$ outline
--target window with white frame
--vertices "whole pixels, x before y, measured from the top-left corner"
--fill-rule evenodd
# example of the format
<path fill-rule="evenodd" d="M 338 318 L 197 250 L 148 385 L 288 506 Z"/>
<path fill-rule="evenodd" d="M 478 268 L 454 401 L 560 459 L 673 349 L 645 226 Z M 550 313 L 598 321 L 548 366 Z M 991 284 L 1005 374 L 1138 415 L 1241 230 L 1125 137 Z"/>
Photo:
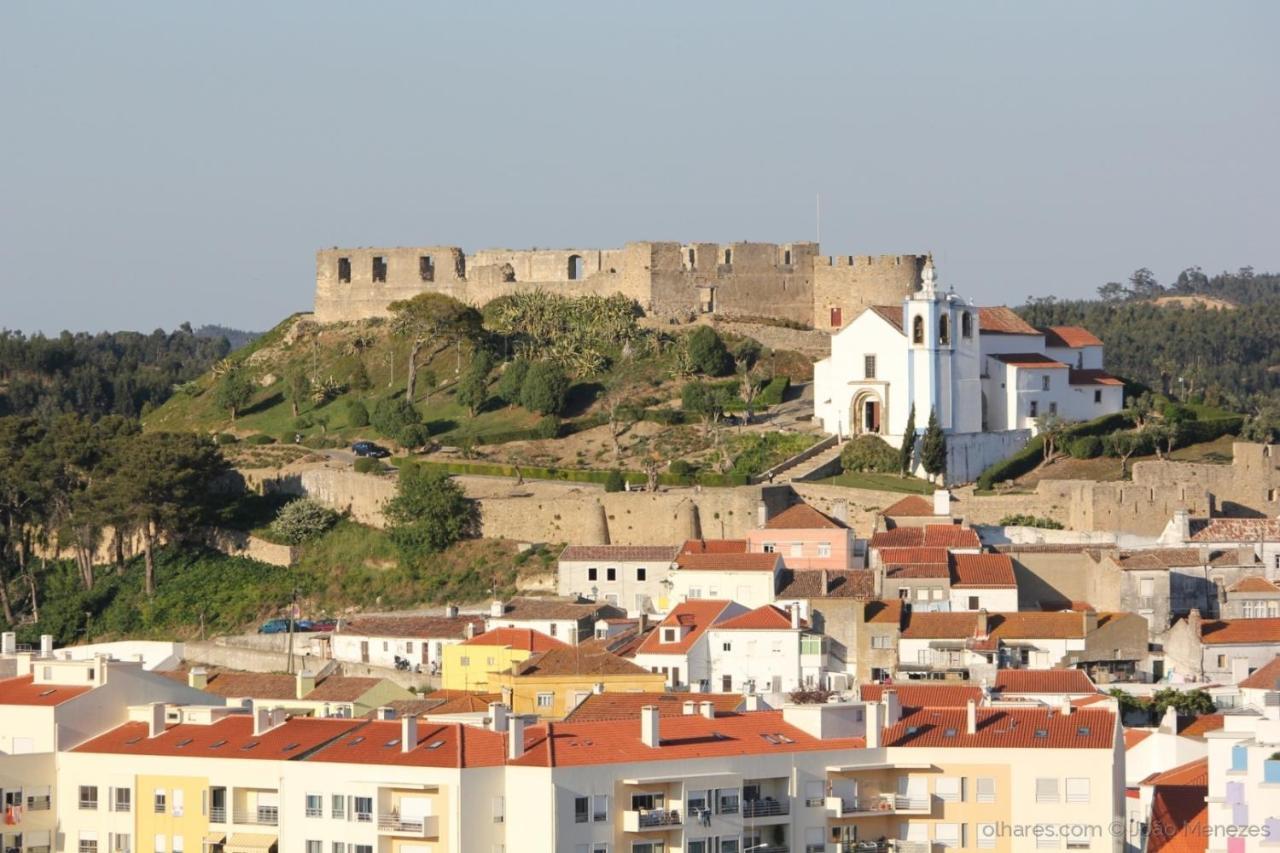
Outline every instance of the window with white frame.
<path fill-rule="evenodd" d="M 323 845 L 320 840 L 305 840 L 305 853 L 322 853 Z"/>
<path fill-rule="evenodd" d="M 79 788 L 79 808 L 83 810 L 96 810 L 98 807 L 98 790 L 97 786 L 89 786 L 81 785 Z M 96 850 L 96 836 L 94 842 Z"/>
<path fill-rule="evenodd" d="M 992 777 L 978 777 L 976 780 L 976 801 L 979 803 L 994 803 L 996 800 L 996 780 Z"/>
<path fill-rule="evenodd" d="M 352 808 L 353 817 L 358 822 L 372 822 L 373 808 L 373 798 L 365 796 L 358 796 L 353 797 Z"/>
<path fill-rule="evenodd" d="M 592 800 L 592 822 L 607 822 L 609 819 L 609 795 L 605 794 L 594 794 Z"/>
<path fill-rule="evenodd" d="M 937 777 L 935 784 L 935 793 L 943 802 L 963 802 L 963 777 Z"/>
<path fill-rule="evenodd" d="M 331 843 L 331 853 L 346 853 L 346 843 L 336 841 Z"/>
<path fill-rule="evenodd" d="M 1055 803 L 1059 801 L 1058 788 L 1058 779 L 1054 778 L 1037 778 L 1035 781 L 1035 801 L 1039 803 Z"/>
<path fill-rule="evenodd" d="M 739 840 L 735 838 L 721 838 L 719 845 L 719 853 L 740 853 L 741 846 Z"/>
<path fill-rule="evenodd" d="M 551 708 L 554 703 L 554 693 L 546 692 L 541 692 L 537 694 L 536 701 L 537 708 Z"/>
<path fill-rule="evenodd" d="M 492 799 L 492 817 L 494 823 L 503 823 L 505 819 L 505 800 L 503 796 L 494 796 Z"/>
<path fill-rule="evenodd" d="M 1065 785 L 1066 802 L 1070 804 L 1087 804 L 1090 800 L 1090 778 L 1066 778 Z"/>
<path fill-rule="evenodd" d="M 717 814 L 737 814 L 739 811 L 739 790 L 735 788 L 731 789 L 717 789 L 716 809 Z"/>
<path fill-rule="evenodd" d="M 157 814 L 165 814 L 167 810 L 167 796 L 165 790 L 159 789 L 154 792 L 154 812 Z"/>
<path fill-rule="evenodd" d="M 353 853 L 373 853 L 373 846 L 365 844 L 353 844 L 352 849 Z"/>
<path fill-rule="evenodd" d="M 185 843 L 183 835 L 174 835 L 172 841 L 172 853 L 184 853 L 185 849 Z"/>
<path fill-rule="evenodd" d="M 935 824 L 934 831 L 934 840 L 936 844 L 944 848 L 957 848 L 963 846 L 963 825 L 958 823 L 940 823 Z"/>
<path fill-rule="evenodd" d="M 305 817 L 311 817 L 318 818 L 323 816 L 323 798 L 321 794 L 315 793 L 307 793 L 305 796 Z"/>
<path fill-rule="evenodd" d="M 78 853 L 97 853 L 98 849 L 97 836 L 96 832 L 81 831 L 78 837 Z"/>
<path fill-rule="evenodd" d="M 574 798 L 574 823 L 587 823 L 589 818 L 589 801 L 588 797 L 583 796 Z"/>
<path fill-rule="evenodd" d="M 803 542 L 793 542 L 790 546 L 790 556 L 795 557 L 803 557 Z"/>
<path fill-rule="evenodd" d="M 132 848 L 131 837 L 128 833 L 115 833 L 113 847 L 116 853 L 130 853 Z"/>
<path fill-rule="evenodd" d="M 981 849 L 991 849 L 996 847 L 997 841 L 997 824 L 993 823 L 980 823 L 976 825 L 976 833 L 975 846 Z"/>
<path fill-rule="evenodd" d="M 167 838 L 162 834 L 155 834 L 153 842 L 153 848 L 156 853 L 166 853 L 167 845 Z"/>
<path fill-rule="evenodd" d="M 817 546 L 817 553 L 818 557 L 831 557 L 831 543 L 827 542 L 819 542 Z"/>
<path fill-rule="evenodd" d="M 345 811 L 346 799 L 344 795 L 340 794 L 335 794 L 331 796 L 331 817 L 334 819 L 345 819 Z M 335 853 L 345 853 L 345 851 L 335 851 Z"/>
<path fill-rule="evenodd" d="M 114 788 L 111 806 L 112 810 L 118 812 L 131 812 L 132 792 L 130 788 Z"/>
<path fill-rule="evenodd" d="M 1044 832 L 1046 833 L 1036 835 L 1035 846 L 1036 849 L 1059 849 L 1060 845 L 1058 837 L 1052 832 Z"/>
<path fill-rule="evenodd" d="M 182 817 L 185 809 L 185 792 L 182 788 L 177 788 L 172 791 L 171 800 L 171 812 L 174 817 Z"/>
<path fill-rule="evenodd" d="M 894 649 L 894 642 L 892 637 L 888 635 L 873 635 L 871 638 L 871 648 L 876 649 Z"/>
<path fill-rule="evenodd" d="M 766 542 L 762 544 L 762 551 L 765 553 L 776 553 L 776 547 L 775 543 L 770 542 Z"/>

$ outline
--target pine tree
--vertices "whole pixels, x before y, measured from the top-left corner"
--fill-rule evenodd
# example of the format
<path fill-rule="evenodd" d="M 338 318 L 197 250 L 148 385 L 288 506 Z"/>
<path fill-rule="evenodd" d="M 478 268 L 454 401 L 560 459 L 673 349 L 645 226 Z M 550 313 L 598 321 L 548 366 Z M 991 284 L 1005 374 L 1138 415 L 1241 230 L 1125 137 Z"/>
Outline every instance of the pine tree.
<path fill-rule="evenodd" d="M 921 460 L 925 471 L 932 476 L 943 475 L 946 469 L 946 439 L 938 422 L 935 410 L 931 410 L 927 426 L 921 444 Z"/>
<path fill-rule="evenodd" d="M 915 441 L 915 419 L 914 404 L 910 409 L 899 453 L 899 465 L 901 475 L 905 477 L 912 472 Z"/>

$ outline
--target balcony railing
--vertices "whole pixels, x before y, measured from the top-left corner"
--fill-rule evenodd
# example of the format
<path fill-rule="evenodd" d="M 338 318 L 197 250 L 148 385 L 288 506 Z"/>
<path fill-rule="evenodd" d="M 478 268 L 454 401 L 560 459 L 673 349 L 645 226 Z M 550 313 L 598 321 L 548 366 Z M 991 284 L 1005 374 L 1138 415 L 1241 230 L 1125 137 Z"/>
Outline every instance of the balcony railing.
<path fill-rule="evenodd" d="M 932 808 L 928 798 L 914 798 L 900 795 L 884 794 L 879 796 L 851 798 L 827 797 L 827 808 L 830 815 L 840 817 L 857 814 L 890 814 L 900 812 L 928 812 Z"/>
<path fill-rule="evenodd" d="M 742 814 L 744 818 L 750 818 L 788 815 L 790 811 L 790 804 L 789 799 L 777 800 L 771 799 L 745 800 L 742 805 Z"/>
<path fill-rule="evenodd" d="M 839 842 L 831 846 L 832 853 L 930 853 L 930 845 L 926 842 L 899 840 L 888 840 L 886 841 L 853 841 Z"/>
<path fill-rule="evenodd" d="M 219 807 L 215 806 L 209 808 L 209 818 L 211 823 L 217 823 L 221 824 L 226 822 L 227 811 L 225 807 Z"/>
<path fill-rule="evenodd" d="M 760 844 L 745 844 L 743 848 L 744 853 L 789 853 L 789 845 L 785 843 L 762 843 Z"/>
<path fill-rule="evenodd" d="M 634 832 L 658 830 L 669 828 L 679 828 L 683 823 L 681 813 L 675 809 L 636 809 L 625 811 L 623 817 L 623 832 Z"/>
<path fill-rule="evenodd" d="M 438 836 L 438 816 L 427 816 L 412 818 L 404 817 L 394 814 L 379 814 L 377 823 L 379 831 L 399 835 L 408 835 L 421 838 L 434 838 Z"/>
<path fill-rule="evenodd" d="M 236 810 L 233 815 L 234 823 L 248 825 L 271 826 L 278 826 L 278 807 L 259 806 L 255 809 Z"/>

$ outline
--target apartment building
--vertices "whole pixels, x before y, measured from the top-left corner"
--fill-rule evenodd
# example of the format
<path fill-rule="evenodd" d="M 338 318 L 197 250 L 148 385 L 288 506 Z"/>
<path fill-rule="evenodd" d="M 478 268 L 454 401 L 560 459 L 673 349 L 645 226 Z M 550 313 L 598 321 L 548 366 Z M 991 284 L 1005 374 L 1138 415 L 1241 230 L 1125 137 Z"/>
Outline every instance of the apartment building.
<path fill-rule="evenodd" d="M 854 532 L 847 522 L 847 505 L 839 501 L 835 515 L 828 515 L 807 504 L 801 503 L 794 505 L 771 517 L 761 520 L 757 527 L 747 532 L 748 551 L 754 553 L 776 553 L 781 557 L 784 567 L 791 570 L 844 570 L 861 567 L 862 560 L 855 550 Z M 762 516 L 766 512 L 762 501 L 758 511 Z"/>
<path fill-rule="evenodd" d="M 558 559 L 557 590 L 561 596 L 579 596 L 607 603 L 634 613 L 666 613 L 670 586 L 666 583 L 679 547 L 666 545 L 572 545 L 565 548 Z"/>
<path fill-rule="evenodd" d="M 340 661 L 392 668 L 396 666 L 397 658 L 424 672 L 438 672 L 443 663 L 443 651 L 446 646 L 457 644 L 484 630 L 485 620 L 483 616 L 459 616 L 456 607 L 449 606 L 444 616 L 382 617 L 363 616 L 350 620 L 342 620 L 337 631 L 313 638 L 312 645 L 320 644 L 317 654 Z"/>
<path fill-rule="evenodd" d="M 635 664 L 665 676 L 667 685 L 674 690 L 691 687 L 706 691 L 716 689 L 711 682 L 711 654 L 707 631 L 713 626 L 748 612 L 746 608 L 735 602 L 725 600 L 693 599 L 679 604 L 641 641 L 632 658 Z"/>
<path fill-rule="evenodd" d="M 447 690 L 475 691 L 487 690 L 490 674 L 504 671 L 535 654 L 558 648 L 569 648 L 566 644 L 547 635 L 529 628 L 495 628 L 466 640 L 462 643 L 445 648 L 442 676 L 442 687 Z"/>
<path fill-rule="evenodd" d="M 536 631 L 571 645 L 593 638 L 596 621 L 603 619 L 626 617 L 625 610 L 603 601 L 598 602 L 571 596 L 560 598 L 517 597 L 507 601 L 492 601 L 485 629 L 491 631 L 497 628 L 516 628 Z"/>
<path fill-rule="evenodd" d="M 1205 738 L 1208 743 L 1207 809 L 1208 853 L 1260 853 L 1275 849 L 1276 840 L 1280 838 L 1280 775 L 1280 691 L 1271 690 L 1265 693 L 1261 702 L 1240 712 L 1223 715 L 1223 729 L 1206 733 Z"/>
<path fill-rule="evenodd" d="M 670 578 L 672 586 L 671 600 L 676 603 L 705 599 L 729 599 L 749 609 L 772 603 L 781 584 L 783 568 L 782 557 L 776 553 L 750 553 L 745 550 L 746 544 L 741 540 L 692 540 L 685 543 L 676 559 L 676 567 Z M 738 545 L 744 550 L 729 550 Z"/>
<path fill-rule="evenodd" d="M 707 643 L 710 660 L 710 680 L 712 689 L 720 692 L 767 693 L 774 697 L 805 687 L 826 687 L 831 660 L 829 641 L 824 635 L 810 631 L 807 623 L 802 620 L 798 604 L 785 611 L 773 605 L 764 605 L 751 611 L 717 623 L 709 627 Z"/>

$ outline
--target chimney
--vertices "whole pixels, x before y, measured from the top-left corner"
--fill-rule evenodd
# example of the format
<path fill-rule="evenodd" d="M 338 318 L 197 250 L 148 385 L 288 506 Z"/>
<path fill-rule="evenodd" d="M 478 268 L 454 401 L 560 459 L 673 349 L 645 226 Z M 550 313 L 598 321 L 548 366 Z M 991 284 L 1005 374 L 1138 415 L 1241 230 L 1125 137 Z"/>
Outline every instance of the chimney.
<path fill-rule="evenodd" d="M 644 745 L 653 748 L 660 746 L 659 722 L 660 718 L 659 709 L 655 706 L 649 705 L 642 707 L 640 715 L 641 729 L 641 740 Z"/>
<path fill-rule="evenodd" d="M 767 506 L 764 500 L 759 500 L 757 503 L 757 528 L 764 528 L 768 520 L 769 515 Z"/>
<path fill-rule="evenodd" d="M 867 749 L 875 749 L 880 747 L 882 732 L 882 704 L 874 702 L 865 703 L 865 743 Z"/>
<path fill-rule="evenodd" d="M 504 732 L 508 730 L 508 715 L 506 706 L 500 702 L 494 702 L 488 704 L 490 722 L 489 726 L 492 731 L 499 732 Z"/>
<path fill-rule="evenodd" d="M 977 611 L 976 618 L 976 635 L 981 638 L 988 636 L 989 631 L 988 618 L 988 614 L 986 608 L 982 608 Z"/>
<path fill-rule="evenodd" d="M 758 711 L 762 710 L 762 704 L 761 697 L 757 694 L 751 694 L 746 696 L 744 702 L 744 707 L 746 711 Z"/>
<path fill-rule="evenodd" d="M 846 499 L 837 499 L 832 504 L 831 516 L 838 521 L 847 525 L 848 521 L 848 503 Z"/>
<path fill-rule="evenodd" d="M 490 609 L 490 617 L 494 619 L 501 619 L 505 613 L 505 605 L 503 601 L 499 600 L 495 600 L 491 602 Z"/>
<path fill-rule="evenodd" d="M 592 684 L 592 690 L 593 694 L 603 694 L 605 691 L 605 686 L 603 682 L 597 682 Z"/>
<path fill-rule="evenodd" d="M 1060 701 L 1060 713 L 1064 716 L 1070 716 L 1075 710 L 1069 695 L 1063 695 Z"/>
<path fill-rule="evenodd" d="M 1177 734 L 1178 729 L 1177 710 L 1171 705 L 1166 708 L 1158 728 L 1161 733 L 1173 734 Z"/>
<path fill-rule="evenodd" d="M 149 705 L 150 713 L 148 720 L 148 738 L 154 738 L 163 733 L 166 728 L 166 707 L 164 703 L 160 702 L 154 702 Z"/>
<path fill-rule="evenodd" d="M 687 700 L 682 703 L 682 714 L 686 716 L 695 715 L 697 714 L 698 705 L 695 701 Z"/>
<path fill-rule="evenodd" d="M 316 689 L 316 677 L 314 673 L 309 670 L 304 670 L 299 671 L 296 677 L 296 699 L 301 700 Z"/>
<path fill-rule="evenodd" d="M 1199 608 L 1192 608 L 1189 612 L 1187 618 L 1187 624 L 1193 636 L 1198 642 L 1201 636 L 1202 618 Z"/>
<path fill-rule="evenodd" d="M 475 622 L 470 621 L 465 625 L 464 632 L 465 638 L 469 640 L 474 638 L 476 635 L 476 626 Z"/>
<path fill-rule="evenodd" d="M 389 706 L 380 706 L 375 711 L 375 720 L 389 721 L 395 719 L 395 710 Z"/>
<path fill-rule="evenodd" d="M 825 597 L 829 594 L 830 590 L 828 570 L 824 568 L 821 569 L 820 578 L 819 597 Z"/>
<path fill-rule="evenodd" d="M 1179 542 L 1185 543 L 1190 541 L 1190 513 L 1188 509 L 1184 507 L 1175 509 L 1173 517 L 1173 525 Z"/>
<path fill-rule="evenodd" d="M 649 624 L 648 614 L 642 610 L 637 617 L 637 634 L 643 634 L 648 630 Z"/>
<path fill-rule="evenodd" d="M 255 736 L 262 734 L 271 728 L 272 724 L 272 714 L 270 709 L 256 704 L 253 708 L 253 717 L 254 721 L 253 732 Z"/>
<path fill-rule="evenodd" d="M 901 718 L 901 707 L 898 694 L 895 690 L 891 689 L 883 690 L 882 699 L 885 707 L 884 724 L 887 726 L 892 726 L 898 723 Z"/>
<path fill-rule="evenodd" d="M 456 604 L 448 603 L 445 607 L 445 614 L 446 618 L 458 618 L 459 610 Z"/>
<path fill-rule="evenodd" d="M 205 690 L 208 685 L 208 675 L 207 670 L 203 667 L 198 666 L 192 668 L 188 674 L 188 683 L 189 687 L 199 690 Z"/>
<path fill-rule="evenodd" d="M 288 717 L 285 707 L 277 706 L 271 709 L 270 720 L 270 727 L 274 728 L 286 722 Z"/>
<path fill-rule="evenodd" d="M 970 735 L 975 735 L 977 731 L 977 723 L 976 704 L 973 699 L 969 699 L 966 704 L 966 733 Z"/>
<path fill-rule="evenodd" d="M 795 603 L 790 606 L 790 622 L 792 630 L 797 630 L 801 628 L 801 616 L 799 603 Z"/>
<path fill-rule="evenodd" d="M 1098 616 L 1096 611 L 1090 606 L 1086 606 L 1082 613 L 1082 627 L 1084 635 L 1088 635 L 1097 630 L 1098 624 Z"/>
<path fill-rule="evenodd" d="M 935 516 L 951 516 L 951 496 L 949 490 L 945 489 L 936 489 L 933 494 L 933 512 Z"/>
<path fill-rule="evenodd" d="M 0 654 L 8 655 L 12 655 L 16 654 L 16 632 L 5 632 L 0 635 Z"/>
<path fill-rule="evenodd" d="M 699 711 L 702 717 L 709 719 L 715 719 L 716 715 L 714 702 L 710 701 L 702 701 L 699 705 Z"/>
<path fill-rule="evenodd" d="M 418 740 L 418 725 L 417 716 L 413 714 L 407 714 L 401 718 L 401 748 L 402 752 L 407 753 L 416 747 Z"/>
<path fill-rule="evenodd" d="M 507 754 L 508 760 L 515 760 L 524 754 L 524 735 L 525 721 L 523 717 L 518 715 L 513 715 L 509 721 L 508 749 Z"/>
<path fill-rule="evenodd" d="M 40 657 L 46 659 L 53 658 L 53 636 L 49 634 L 42 634 L 40 637 Z"/>

